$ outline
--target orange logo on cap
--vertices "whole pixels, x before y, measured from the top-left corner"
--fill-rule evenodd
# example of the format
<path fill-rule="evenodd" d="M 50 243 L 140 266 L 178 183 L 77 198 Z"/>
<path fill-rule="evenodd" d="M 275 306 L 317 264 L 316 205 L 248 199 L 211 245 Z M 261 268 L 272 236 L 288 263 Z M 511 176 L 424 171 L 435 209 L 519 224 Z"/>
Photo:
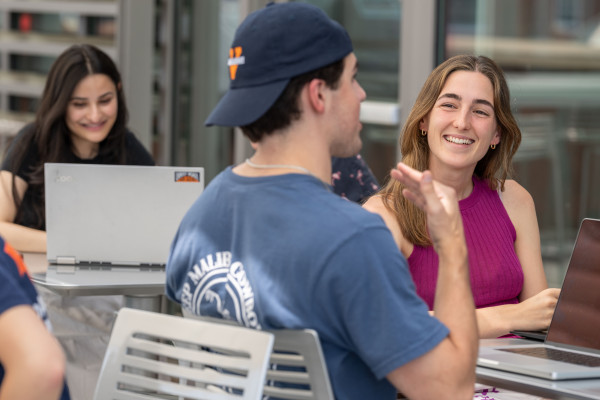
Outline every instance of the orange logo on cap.
<path fill-rule="evenodd" d="M 230 48 L 229 55 L 228 65 L 230 74 L 230 79 L 235 81 L 237 70 L 239 65 L 245 64 L 245 57 L 242 56 L 242 46 L 237 46 L 239 47 Z"/>

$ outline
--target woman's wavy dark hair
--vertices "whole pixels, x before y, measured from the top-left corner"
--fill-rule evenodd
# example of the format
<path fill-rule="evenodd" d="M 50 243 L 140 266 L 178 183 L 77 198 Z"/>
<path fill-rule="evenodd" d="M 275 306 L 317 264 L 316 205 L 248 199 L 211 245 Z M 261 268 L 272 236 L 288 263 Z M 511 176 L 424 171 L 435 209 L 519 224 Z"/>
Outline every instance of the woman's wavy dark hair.
<path fill-rule="evenodd" d="M 22 220 L 37 221 L 32 228 L 43 229 L 45 225 L 44 194 L 44 162 L 67 162 L 72 147 L 71 134 L 66 124 L 65 118 L 68 105 L 76 86 L 86 77 L 95 74 L 107 75 L 115 85 L 118 105 L 116 121 L 105 140 L 100 143 L 98 156 L 114 164 L 125 164 L 125 139 L 127 128 L 128 113 L 121 84 L 121 76 L 116 66 L 110 57 L 95 46 L 84 44 L 77 44 L 67 49 L 55 60 L 48 74 L 34 122 L 31 128 L 24 132 L 20 142 L 12 146 L 10 170 L 13 174 L 12 191 L 17 212 L 15 222 Z M 28 194 L 39 198 L 43 201 L 35 201 L 33 206 L 21 207 L 23 202 L 16 192 L 15 178 L 32 143 L 38 152 L 36 163 L 30 171 L 25 171 L 28 175 Z"/>

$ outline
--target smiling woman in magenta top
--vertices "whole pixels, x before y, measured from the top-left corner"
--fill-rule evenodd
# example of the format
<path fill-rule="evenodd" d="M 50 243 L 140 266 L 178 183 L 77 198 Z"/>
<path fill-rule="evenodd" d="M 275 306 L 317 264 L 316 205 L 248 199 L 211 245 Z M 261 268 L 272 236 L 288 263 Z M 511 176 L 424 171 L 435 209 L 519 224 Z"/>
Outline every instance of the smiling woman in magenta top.
<path fill-rule="evenodd" d="M 403 162 L 419 170 L 430 170 L 435 180 L 454 188 L 460 201 L 460 207 L 468 247 L 471 282 L 477 313 L 480 336 L 486 338 L 502 336 L 515 329 L 528 330 L 544 329 L 548 327 L 560 289 L 548 289 L 541 256 L 539 229 L 532 197 L 523 187 L 509 178 L 512 158 L 521 142 L 521 134 L 510 108 L 510 95 L 503 73 L 494 61 L 484 56 L 459 55 L 449 59 L 436 68 L 426 81 L 404 126 L 400 142 Z M 402 184 L 390 178 L 379 192 L 365 203 L 366 208 L 381 215 L 392 233 L 397 244 L 407 259 L 419 295 L 433 308 L 437 275 L 437 259 L 427 232 L 425 215 L 402 196 Z"/>

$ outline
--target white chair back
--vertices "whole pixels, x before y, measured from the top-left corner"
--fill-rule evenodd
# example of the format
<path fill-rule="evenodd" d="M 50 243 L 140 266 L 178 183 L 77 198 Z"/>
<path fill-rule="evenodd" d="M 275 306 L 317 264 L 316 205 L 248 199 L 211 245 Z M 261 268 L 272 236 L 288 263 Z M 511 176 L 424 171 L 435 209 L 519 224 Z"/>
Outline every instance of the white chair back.
<path fill-rule="evenodd" d="M 226 325 L 133 309 L 123 308 L 118 313 L 105 356 L 94 396 L 94 400 L 124 400 L 179 399 L 226 400 L 231 399 L 260 400 L 274 337 L 271 333 L 235 326 Z"/>

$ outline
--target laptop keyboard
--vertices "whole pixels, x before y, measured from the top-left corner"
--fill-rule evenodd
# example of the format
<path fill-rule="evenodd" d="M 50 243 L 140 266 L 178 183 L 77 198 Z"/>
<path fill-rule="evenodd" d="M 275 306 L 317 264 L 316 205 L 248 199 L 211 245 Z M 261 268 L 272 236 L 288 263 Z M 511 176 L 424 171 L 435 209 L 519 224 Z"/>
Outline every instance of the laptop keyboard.
<path fill-rule="evenodd" d="M 529 347 L 531 348 L 497 349 L 503 351 L 525 355 L 531 356 L 544 359 L 563 362 L 591 367 L 596 367 L 600 366 L 600 357 L 588 355 L 551 348 L 541 347 Z"/>

